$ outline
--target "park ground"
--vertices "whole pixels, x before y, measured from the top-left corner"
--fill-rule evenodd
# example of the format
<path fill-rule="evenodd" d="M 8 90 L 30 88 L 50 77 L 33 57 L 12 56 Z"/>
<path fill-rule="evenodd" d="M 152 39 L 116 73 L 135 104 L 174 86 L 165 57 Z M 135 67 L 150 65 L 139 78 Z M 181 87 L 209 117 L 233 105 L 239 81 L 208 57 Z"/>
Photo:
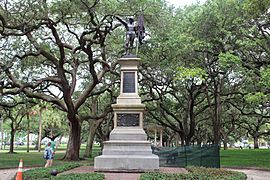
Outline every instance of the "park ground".
<path fill-rule="evenodd" d="M 229 149 L 227 150 L 220 150 L 220 158 L 221 168 L 226 168 L 231 170 L 235 170 L 246 173 L 250 179 L 265 179 L 265 177 L 270 177 L 270 149 Z M 0 153 L 0 179 L 4 177 L 4 173 L 6 176 L 13 175 L 16 171 L 20 159 L 23 159 L 25 169 L 29 168 L 40 167 L 44 166 L 45 161 L 42 157 L 44 151 L 38 152 L 32 149 L 29 153 L 26 152 L 26 148 L 23 146 L 16 148 L 15 154 L 8 153 L 8 150 L 1 150 Z M 56 158 L 54 162 L 54 166 L 63 165 L 69 162 L 61 160 L 65 153 L 65 146 L 61 146 L 56 153 Z M 93 166 L 94 160 L 93 158 L 86 158 L 78 162 L 83 166 L 78 169 L 78 173 L 84 172 L 83 167 L 89 167 Z M 100 148 L 96 146 L 93 150 L 93 156 L 97 156 L 100 152 Z M 113 179 L 114 174 L 106 173 L 106 179 Z M 82 156 L 86 146 L 82 146 L 81 151 Z M 133 174 L 135 179 L 139 175 Z M 123 176 L 127 176 L 124 173 Z"/>

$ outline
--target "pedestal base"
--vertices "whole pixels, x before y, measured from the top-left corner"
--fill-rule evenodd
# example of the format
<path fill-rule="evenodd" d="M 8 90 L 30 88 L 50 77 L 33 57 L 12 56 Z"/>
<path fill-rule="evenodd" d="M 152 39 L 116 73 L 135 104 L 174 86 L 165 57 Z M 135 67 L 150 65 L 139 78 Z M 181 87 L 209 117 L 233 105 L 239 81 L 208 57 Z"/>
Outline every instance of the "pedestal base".
<path fill-rule="evenodd" d="M 121 171 L 128 172 L 139 172 L 154 171 L 158 171 L 159 169 L 159 160 L 157 156 L 155 155 L 103 155 L 95 158 L 95 171 L 102 171 L 123 172 Z"/>
<path fill-rule="evenodd" d="M 95 171 L 115 171 L 136 172 L 155 171 L 159 171 L 159 159 L 157 155 L 152 154 L 152 150 L 150 144 L 146 139 L 146 135 L 142 128 L 137 127 L 131 128 L 133 127 L 117 127 L 111 132 L 110 137 L 110 141 L 104 142 L 104 146 L 103 151 L 101 156 L 95 157 L 94 163 L 94 167 Z"/>

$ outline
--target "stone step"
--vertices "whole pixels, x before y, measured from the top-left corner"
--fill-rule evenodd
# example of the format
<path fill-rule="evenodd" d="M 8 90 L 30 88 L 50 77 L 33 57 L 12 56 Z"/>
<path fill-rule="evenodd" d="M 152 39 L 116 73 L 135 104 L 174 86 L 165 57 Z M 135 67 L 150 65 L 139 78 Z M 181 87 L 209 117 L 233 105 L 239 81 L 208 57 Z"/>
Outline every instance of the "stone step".
<path fill-rule="evenodd" d="M 135 146 L 138 145 L 148 145 L 152 144 L 148 141 L 135 141 L 137 140 L 131 141 L 126 141 L 122 140 L 124 141 L 118 140 L 113 140 L 111 141 L 106 141 L 105 140 L 104 145 L 107 144 L 109 145 L 112 144 L 124 145 L 122 146 L 127 145 L 127 146 L 131 145 Z"/>
<path fill-rule="evenodd" d="M 120 149 L 104 149 L 102 153 L 104 155 L 152 155 L 152 150 L 150 149 L 151 150 L 147 149 L 143 150 L 133 149 L 125 149 L 124 151 Z"/>
<path fill-rule="evenodd" d="M 152 150 L 150 144 L 150 142 L 146 141 L 105 141 L 104 144 L 103 153 L 101 154 L 114 155 L 112 154 L 119 155 L 150 155 L 152 154 Z"/>
<path fill-rule="evenodd" d="M 159 168 L 159 160 L 158 156 L 151 154 L 153 155 L 102 155 L 95 158 L 95 166 L 94 164 L 95 171 L 130 171 L 128 172 L 137 171 L 141 171 L 139 172 L 146 171 L 157 171 Z"/>
<path fill-rule="evenodd" d="M 150 142 L 146 141 L 108 141 L 104 142 L 104 150 L 110 149 L 127 150 L 141 150 L 150 151 L 151 149 Z"/>

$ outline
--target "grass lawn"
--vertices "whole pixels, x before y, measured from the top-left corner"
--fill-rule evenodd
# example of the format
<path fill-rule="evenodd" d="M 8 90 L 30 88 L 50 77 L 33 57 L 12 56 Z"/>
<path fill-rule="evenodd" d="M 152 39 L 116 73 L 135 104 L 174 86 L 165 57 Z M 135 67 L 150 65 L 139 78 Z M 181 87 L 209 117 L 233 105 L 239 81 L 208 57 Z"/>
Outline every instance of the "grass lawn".
<path fill-rule="evenodd" d="M 257 150 L 251 149 L 229 149 L 227 150 L 220 150 L 221 162 L 221 167 L 252 167 L 268 169 L 270 170 L 270 149 L 255 149 Z M 23 159 L 24 163 L 24 167 L 39 166 L 44 166 L 45 162 L 43 158 L 43 148 L 41 152 L 37 152 L 36 150 L 30 150 L 30 154 L 26 152 L 26 147 L 21 147 L 15 149 L 16 154 L 9 154 L 7 150 L 0 150 L 0 169 L 7 168 L 17 168 L 19 163 L 19 159 Z M 60 165 L 68 162 L 61 160 L 65 153 L 66 146 L 62 146 L 56 150 L 56 158 L 54 161 L 54 165 Z M 93 158 L 88 158 L 79 162 L 85 165 L 93 165 Z M 96 146 L 93 149 L 93 156 L 97 156 L 100 152 L 100 148 Z M 83 156 L 85 148 L 86 147 L 82 145 L 80 154 Z"/>
<path fill-rule="evenodd" d="M 22 147 L 15 148 L 15 153 L 13 154 L 8 153 L 8 150 L 0 150 L 0 169 L 9 168 L 17 168 L 19 164 L 20 159 L 23 159 L 23 165 L 24 167 L 43 166 L 45 165 L 45 161 L 43 158 L 43 149 L 44 151 L 43 147 L 40 153 L 35 150 L 31 150 L 31 148 L 29 153 L 26 152 L 26 147 Z M 54 165 L 59 165 L 67 163 L 67 161 L 65 161 L 61 160 L 65 154 L 65 148 L 67 147 L 62 146 L 56 150 L 56 154 L 54 162 Z M 93 165 L 93 158 L 87 158 L 78 162 L 82 163 L 80 164 L 89 165 Z M 93 150 L 93 156 L 97 156 L 100 152 L 100 148 L 98 147 L 94 147 Z M 80 155 L 83 156 L 85 148 L 85 145 L 81 147 Z"/>
<path fill-rule="evenodd" d="M 259 168 L 270 169 L 270 149 L 229 149 L 227 150 L 222 150 L 220 151 L 221 161 L 221 167 L 255 167 Z"/>

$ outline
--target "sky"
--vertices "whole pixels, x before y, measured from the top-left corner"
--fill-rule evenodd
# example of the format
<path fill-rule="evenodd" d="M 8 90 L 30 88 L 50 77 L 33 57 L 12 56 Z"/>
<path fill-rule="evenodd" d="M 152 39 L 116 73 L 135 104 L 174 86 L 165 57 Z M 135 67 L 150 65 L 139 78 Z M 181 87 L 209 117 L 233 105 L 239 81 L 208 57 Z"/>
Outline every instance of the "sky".
<path fill-rule="evenodd" d="M 172 4 L 177 7 L 179 7 L 187 5 L 191 5 L 192 3 L 196 3 L 198 1 L 201 3 L 205 2 L 207 0 L 168 0 L 166 1 Z"/>

